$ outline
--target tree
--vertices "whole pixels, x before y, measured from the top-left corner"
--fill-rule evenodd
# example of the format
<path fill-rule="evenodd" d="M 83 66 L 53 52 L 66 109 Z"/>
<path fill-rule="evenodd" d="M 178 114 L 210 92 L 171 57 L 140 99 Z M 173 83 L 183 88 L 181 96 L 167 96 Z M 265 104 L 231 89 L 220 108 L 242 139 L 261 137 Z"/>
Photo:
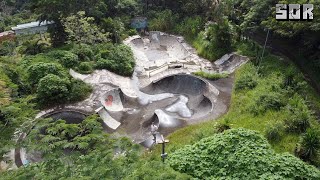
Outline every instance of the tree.
<path fill-rule="evenodd" d="M 108 33 L 104 34 L 104 32 L 97 27 L 93 22 L 94 22 L 94 18 L 92 17 L 85 17 L 85 12 L 83 11 L 79 11 L 76 15 L 72 15 L 64 19 L 63 20 L 63 25 L 68 35 L 69 40 L 76 42 L 79 46 L 81 43 L 88 44 L 93 44 L 99 42 L 105 42 L 109 39 L 107 39 Z"/>
<path fill-rule="evenodd" d="M 39 15 L 38 19 L 41 21 L 53 21 L 56 23 L 51 27 L 50 31 L 52 42 L 54 46 L 58 46 L 64 43 L 67 39 L 67 35 L 65 31 L 61 20 L 67 17 L 71 14 L 76 13 L 79 11 L 85 11 L 89 15 L 97 14 L 97 15 L 102 13 L 106 9 L 100 7 L 105 7 L 104 2 L 99 0 L 82 0 L 76 1 L 74 0 L 66 2 L 65 0 L 54 0 L 56 1 L 48 0 L 31 0 L 30 4 L 30 8 L 34 13 Z"/>
<path fill-rule="evenodd" d="M 66 73 L 63 68 L 60 64 L 52 63 L 47 63 L 39 62 L 28 67 L 28 81 L 29 81 L 31 85 L 36 85 L 39 81 L 42 78 L 49 74 L 53 74 L 62 77 L 66 76 Z"/>
<path fill-rule="evenodd" d="M 47 105 L 62 103 L 66 102 L 68 97 L 69 93 L 68 87 L 70 86 L 70 81 L 67 79 L 60 78 L 59 76 L 51 74 L 49 74 L 44 77 L 40 79 L 37 89 L 37 98 L 40 103 L 40 104 Z"/>

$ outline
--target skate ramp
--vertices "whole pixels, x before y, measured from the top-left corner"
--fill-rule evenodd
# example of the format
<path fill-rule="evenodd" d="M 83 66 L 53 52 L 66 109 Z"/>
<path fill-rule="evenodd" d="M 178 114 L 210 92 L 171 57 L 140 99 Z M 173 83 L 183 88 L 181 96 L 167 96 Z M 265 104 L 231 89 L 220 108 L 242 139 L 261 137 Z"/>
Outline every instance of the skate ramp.
<path fill-rule="evenodd" d="M 114 130 L 115 130 L 122 124 L 116 120 L 108 113 L 106 109 L 103 108 L 105 107 L 101 107 L 95 111 L 99 114 L 99 115 L 105 125 Z"/>
<path fill-rule="evenodd" d="M 207 83 L 202 80 L 194 76 L 190 75 L 183 74 L 179 74 L 177 75 L 169 76 L 154 82 L 150 85 L 142 89 L 143 92 L 154 94 L 164 93 L 164 92 L 176 94 L 180 94 L 196 96 L 203 94 L 206 89 Z"/>
<path fill-rule="evenodd" d="M 151 31 L 149 37 L 147 38 L 138 38 L 131 40 L 131 46 L 136 49 L 144 53 L 144 56 L 147 57 L 147 60 L 153 62 L 148 66 L 152 67 L 152 64 L 157 65 L 155 64 L 159 65 L 163 64 L 167 62 L 175 62 L 178 60 L 182 59 L 186 59 L 190 54 L 185 48 L 178 40 L 176 37 L 164 34 L 157 31 Z"/>
<path fill-rule="evenodd" d="M 233 53 L 231 54 L 227 54 L 223 56 L 214 63 L 216 65 L 219 72 L 220 73 L 228 73 L 228 74 L 232 73 L 239 67 L 248 61 L 248 58 L 243 56 L 241 56 Z"/>
<path fill-rule="evenodd" d="M 120 89 L 118 88 L 114 89 L 113 89 L 107 92 L 102 96 L 100 97 L 100 101 L 101 103 L 107 110 L 112 111 L 122 111 L 124 107 L 123 108 L 122 100 L 124 99 L 124 95 Z"/>

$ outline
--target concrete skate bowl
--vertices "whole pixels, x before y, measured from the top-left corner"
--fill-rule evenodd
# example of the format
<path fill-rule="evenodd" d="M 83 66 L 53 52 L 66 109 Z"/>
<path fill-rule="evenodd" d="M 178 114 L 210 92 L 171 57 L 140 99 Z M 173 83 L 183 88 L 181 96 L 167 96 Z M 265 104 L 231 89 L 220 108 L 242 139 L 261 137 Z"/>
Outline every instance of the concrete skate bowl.
<path fill-rule="evenodd" d="M 65 110 L 59 110 L 50 112 L 40 117 L 41 118 L 50 118 L 54 121 L 61 119 L 65 120 L 67 124 L 77 124 L 82 122 L 88 115 L 88 113 L 75 110 L 67 109 L 63 109 Z M 17 167 L 19 167 L 23 165 L 27 162 L 31 163 L 34 162 L 38 162 L 42 161 L 42 156 L 40 152 L 26 152 L 24 148 L 15 148 L 15 154 L 14 152 L 15 158 L 15 163 Z M 24 133 L 22 133 L 18 139 L 18 143 L 24 140 L 28 134 Z M 66 150 L 66 153 L 68 153 L 68 150 Z"/>
<path fill-rule="evenodd" d="M 176 37 L 164 34 L 160 34 L 160 32 L 150 32 L 150 36 L 147 38 L 137 38 L 132 40 L 131 43 L 133 47 L 143 52 L 149 61 L 153 61 L 170 60 L 175 61 L 179 59 L 184 59 L 189 56 L 189 53 L 177 39 Z"/>
<path fill-rule="evenodd" d="M 159 80 L 142 89 L 142 91 L 149 94 L 170 93 L 175 94 L 178 98 L 174 104 L 168 105 L 165 109 L 166 113 L 173 117 L 177 118 L 192 119 L 196 118 L 196 119 L 204 117 L 208 115 L 214 108 L 217 96 L 218 96 L 219 92 L 216 88 L 204 80 L 199 78 L 192 75 L 180 74 L 177 75 L 169 76 Z"/>
<path fill-rule="evenodd" d="M 124 92 L 120 89 L 122 88 L 115 88 L 111 90 L 110 90 L 104 94 L 100 97 L 100 101 L 101 103 L 107 111 L 111 113 L 113 112 L 117 112 L 122 111 L 126 108 L 133 107 L 131 106 L 136 106 L 137 102 L 136 104 L 137 98 L 135 97 L 131 97 L 123 93 Z"/>

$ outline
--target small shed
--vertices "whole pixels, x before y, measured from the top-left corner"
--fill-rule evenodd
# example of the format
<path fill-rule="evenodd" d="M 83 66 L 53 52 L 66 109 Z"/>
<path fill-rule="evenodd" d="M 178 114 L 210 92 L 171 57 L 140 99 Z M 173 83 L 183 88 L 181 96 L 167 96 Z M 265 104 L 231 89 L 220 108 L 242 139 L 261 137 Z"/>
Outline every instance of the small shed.
<path fill-rule="evenodd" d="M 16 35 L 25 34 L 32 34 L 43 33 L 47 32 L 49 24 L 50 25 L 55 23 L 52 21 L 47 21 L 39 22 L 41 21 L 37 21 L 35 22 L 28 23 L 24 24 L 21 24 L 11 28 L 15 33 Z"/>

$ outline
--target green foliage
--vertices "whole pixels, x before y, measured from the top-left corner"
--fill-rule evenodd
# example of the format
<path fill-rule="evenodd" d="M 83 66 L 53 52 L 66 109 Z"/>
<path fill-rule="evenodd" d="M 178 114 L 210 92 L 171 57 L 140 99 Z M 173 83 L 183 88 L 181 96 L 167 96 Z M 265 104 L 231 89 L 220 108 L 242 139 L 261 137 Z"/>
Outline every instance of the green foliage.
<path fill-rule="evenodd" d="M 16 42 L 12 40 L 8 40 L 0 42 L 0 56 L 11 55 L 13 55 L 13 53 L 17 45 L 17 42 Z"/>
<path fill-rule="evenodd" d="M 128 46 L 124 45 L 115 45 L 117 46 L 113 46 L 109 49 L 100 53 L 101 58 L 97 61 L 96 68 L 99 69 L 107 69 L 121 75 L 127 76 L 131 76 L 133 72 L 135 64 L 133 54 L 131 50 Z"/>
<path fill-rule="evenodd" d="M 4 157 L 3 155 L 7 153 L 15 147 L 16 143 L 14 138 L 15 134 L 18 130 L 20 131 L 24 131 L 28 126 L 28 122 L 32 119 L 33 119 L 37 111 L 35 108 L 35 104 L 33 103 L 33 99 L 35 99 L 31 96 L 26 96 L 28 97 L 16 99 L 18 100 L 9 104 L 3 105 L 0 106 L 0 130 L 1 134 L 0 139 L 1 146 L 0 151 L 0 159 L 1 161 Z"/>
<path fill-rule="evenodd" d="M 68 87 L 70 86 L 70 82 L 69 80 L 64 78 L 59 78 L 61 77 L 51 74 L 49 74 L 40 79 L 37 89 L 37 98 L 39 103 L 43 105 L 49 105 L 54 104 L 65 103 L 68 97 L 69 93 Z"/>
<path fill-rule="evenodd" d="M 209 25 L 206 29 L 205 32 L 200 33 L 197 39 L 194 43 L 195 46 L 199 54 L 200 55 L 209 60 L 214 61 L 232 50 L 231 44 L 232 44 L 231 34 L 231 30 L 230 25 L 227 19 L 224 19 L 224 20 L 214 24 Z"/>
<path fill-rule="evenodd" d="M 120 38 L 124 35 L 125 31 L 125 28 L 123 22 L 118 18 L 113 19 L 109 17 L 110 18 L 107 18 L 103 19 L 101 27 L 107 32 L 110 32 L 109 36 L 112 40 L 113 42 L 117 43 L 121 42 L 122 39 Z"/>
<path fill-rule="evenodd" d="M 200 32 L 203 30 L 205 22 L 203 18 L 200 16 L 196 16 L 194 17 L 188 17 L 184 19 L 183 20 L 182 22 L 177 25 L 175 31 L 180 34 L 183 35 L 186 40 L 190 42 L 194 41 Z"/>
<path fill-rule="evenodd" d="M 177 20 L 177 16 L 173 14 L 171 10 L 163 10 L 165 11 L 157 12 L 155 14 L 155 18 L 151 19 L 149 22 L 149 29 L 155 31 L 163 31 L 168 32 L 173 31 L 175 24 Z"/>
<path fill-rule="evenodd" d="M 88 85 L 83 82 L 83 81 L 71 79 L 71 84 L 69 90 L 68 101 L 72 102 L 76 102 L 80 100 L 82 100 L 88 97 L 90 94 L 92 90 L 91 86 Z"/>
<path fill-rule="evenodd" d="M 49 47 L 50 45 L 49 43 L 40 39 L 35 38 L 33 39 L 29 39 L 23 42 L 19 50 L 21 54 L 32 55 L 34 55 L 45 52 Z M 32 36 L 28 36 L 29 38 Z"/>
<path fill-rule="evenodd" d="M 311 179 L 316 179 L 320 178 L 320 173 L 318 169 L 304 163 L 292 155 L 286 154 L 276 154 L 271 148 L 267 141 L 259 134 L 257 132 L 243 129 L 233 129 L 204 139 L 199 142 L 180 149 L 171 154 L 168 160 L 169 165 L 179 172 L 186 173 L 196 178 L 207 179 L 217 179 L 221 178 L 234 179 L 258 179 L 262 177 L 267 178 L 274 178 L 285 179 L 283 178 L 296 179 L 304 178 Z"/>
<path fill-rule="evenodd" d="M 28 67 L 27 71 L 28 73 L 28 80 L 32 85 L 36 85 L 39 81 L 42 78 L 49 74 L 53 74 L 62 77 L 66 77 L 66 73 L 61 65 L 54 63 L 47 63 L 39 62 Z"/>
<path fill-rule="evenodd" d="M 51 51 L 51 52 L 47 54 L 53 58 L 57 59 L 63 66 L 67 68 L 72 68 L 79 64 L 79 59 L 77 55 L 69 51 L 57 50 L 54 51 Z"/>
<path fill-rule="evenodd" d="M 78 67 L 77 70 L 79 73 L 84 74 L 89 74 L 93 72 L 93 63 L 91 62 L 81 62 Z"/>
<path fill-rule="evenodd" d="M 83 153 L 99 146 L 104 143 L 108 142 L 106 138 L 107 135 L 103 133 L 103 129 L 96 114 L 91 116 L 89 116 L 79 124 L 74 124 L 66 123 L 66 121 L 62 120 L 53 121 L 49 119 L 41 120 L 33 129 L 28 136 L 29 150 L 41 152 L 45 156 L 49 155 L 52 153 L 61 153 L 65 149 L 79 150 Z"/>
<path fill-rule="evenodd" d="M 299 133 L 304 133 L 310 126 L 311 125 L 312 113 L 309 109 L 305 102 L 300 96 L 297 94 L 290 98 L 286 107 L 286 112 L 288 116 L 285 120 L 286 129 L 290 132 Z"/>
<path fill-rule="evenodd" d="M 65 30 L 68 34 L 69 40 L 76 43 L 80 45 L 81 43 L 88 44 L 92 44 L 90 45 L 100 42 L 105 42 L 109 39 L 107 39 L 108 34 L 106 34 L 99 29 L 93 22 L 94 22 L 94 18 L 92 17 L 85 17 L 85 12 L 83 11 L 79 11 L 76 15 L 72 15 L 68 17 L 63 20 L 63 25 L 65 28 Z"/>
<path fill-rule="evenodd" d="M 94 52 L 91 46 L 84 44 L 79 45 L 81 46 L 75 46 L 72 51 L 72 52 L 78 56 L 80 61 L 90 61 L 94 59 Z"/>
<path fill-rule="evenodd" d="M 251 106 L 249 111 L 256 115 L 265 113 L 268 110 L 272 110 L 279 111 L 281 107 L 282 107 L 285 105 L 285 101 L 282 93 L 281 92 L 267 91 L 269 92 L 264 92 L 258 95 L 255 100 L 255 103 Z"/>
<path fill-rule="evenodd" d="M 217 80 L 223 78 L 227 78 L 228 76 L 228 74 L 224 73 L 221 74 L 217 73 L 208 73 L 203 71 L 199 71 L 194 73 L 193 74 L 197 76 L 198 76 L 211 80 Z"/>
<path fill-rule="evenodd" d="M 297 154 L 300 158 L 306 161 L 313 162 L 319 157 L 320 147 L 320 133 L 318 129 L 308 129 L 306 133 L 301 137 L 298 149 Z"/>
<path fill-rule="evenodd" d="M 255 88 L 258 84 L 257 79 L 258 78 L 257 71 L 253 65 L 252 64 L 248 64 L 250 65 L 245 66 L 244 73 L 241 73 L 239 79 L 236 81 L 235 86 L 235 90 L 237 91 L 245 89 L 251 89 Z"/>
<path fill-rule="evenodd" d="M 280 141 L 281 137 L 281 134 L 284 129 L 284 127 L 282 123 L 276 123 L 272 125 L 270 125 L 266 127 L 265 136 L 269 141 L 274 142 Z"/>

